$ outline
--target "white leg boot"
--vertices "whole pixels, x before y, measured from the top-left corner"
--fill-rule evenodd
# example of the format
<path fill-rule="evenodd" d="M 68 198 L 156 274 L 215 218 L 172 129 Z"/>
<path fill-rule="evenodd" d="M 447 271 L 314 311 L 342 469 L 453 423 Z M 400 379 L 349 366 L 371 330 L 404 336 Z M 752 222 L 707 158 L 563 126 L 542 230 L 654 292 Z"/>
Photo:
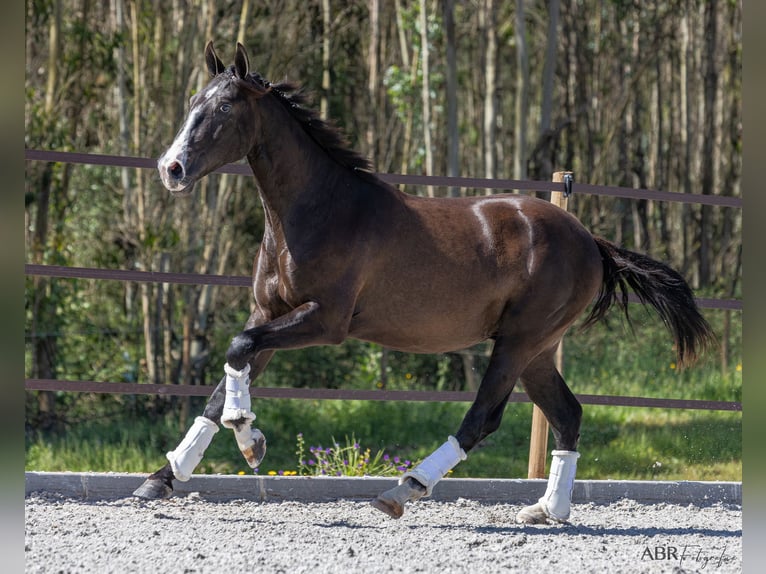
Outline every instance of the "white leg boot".
<path fill-rule="evenodd" d="M 219 430 L 218 425 L 206 417 L 198 416 L 182 441 L 174 451 L 170 451 L 166 455 L 176 479 L 184 482 L 189 480 L 194 469 L 202 459 L 205 451 L 211 442 L 213 437 Z"/>
<path fill-rule="evenodd" d="M 406 503 L 430 495 L 435 485 L 455 466 L 468 457 L 454 436 L 449 436 L 447 441 L 425 459 L 414 469 L 403 474 L 399 481 L 399 485 L 379 495 L 371 504 L 376 508 L 394 518 L 402 517 Z"/>
<path fill-rule="evenodd" d="M 543 524 L 551 520 L 559 522 L 564 522 L 569 519 L 572 493 L 576 472 L 577 460 L 580 455 L 575 451 L 562 451 L 554 450 L 552 454 L 552 462 L 546 491 L 536 504 L 524 508 L 516 515 L 516 521 L 520 523 L 535 524 Z"/>
<path fill-rule="evenodd" d="M 251 399 L 249 391 L 249 376 L 250 368 L 248 364 L 242 371 L 236 371 L 226 363 L 224 367 L 226 374 L 226 394 L 223 412 L 220 424 L 234 431 L 238 447 L 251 468 L 257 468 L 265 455 L 266 449 L 266 438 L 259 429 L 252 429 L 251 425 L 257 416 L 251 411 Z"/>
<path fill-rule="evenodd" d="M 255 415 L 251 410 L 251 398 L 249 392 L 250 379 L 249 381 L 250 364 L 246 365 L 244 369 L 240 371 L 236 371 L 226 363 L 224 367 L 226 375 L 226 384 L 225 382 L 226 393 L 224 407 L 221 419 L 221 424 L 228 428 L 234 428 L 233 422 L 243 419 L 251 421 L 255 419 Z"/>
<path fill-rule="evenodd" d="M 424 496 L 430 496 L 434 486 L 453 468 L 461 461 L 466 459 L 467 455 L 459 445 L 457 439 L 453 436 L 449 436 L 447 441 L 425 459 L 414 469 L 403 474 L 399 481 L 402 485 L 409 477 L 413 478 L 426 488 Z"/>

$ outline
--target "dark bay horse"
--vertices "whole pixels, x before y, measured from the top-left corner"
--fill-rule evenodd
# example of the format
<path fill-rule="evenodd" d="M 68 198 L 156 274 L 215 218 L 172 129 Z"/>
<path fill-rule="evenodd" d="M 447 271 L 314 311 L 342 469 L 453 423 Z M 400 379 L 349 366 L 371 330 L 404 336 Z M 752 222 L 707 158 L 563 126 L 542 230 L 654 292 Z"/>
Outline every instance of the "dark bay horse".
<path fill-rule="evenodd" d="M 253 285 L 256 310 L 228 348 L 224 376 L 178 448 L 168 454 L 169 463 L 149 477 L 134 494 L 148 499 L 170 496 L 174 480 L 187 480 L 221 424 L 232 429 L 247 462 L 255 468 L 265 453 L 264 434 L 251 426 L 249 383 L 262 372 L 276 350 L 340 344 L 351 337 L 407 352 L 436 353 L 459 350 L 492 338 L 494 344 L 491 360 L 474 400 L 456 433 L 390 490 L 372 502 L 376 508 L 398 519 L 407 503 L 430 493 L 436 483 L 499 425 L 510 394 L 518 379 L 549 420 L 556 442 L 547 490 L 539 502 L 520 511 L 516 520 L 533 523 L 568 519 L 582 408 L 554 365 L 554 353 L 563 335 L 591 304 L 586 326 L 601 320 L 615 302 L 627 313 L 627 288 L 656 310 L 673 335 L 680 365 L 690 364 L 714 337 L 682 276 L 664 264 L 592 236 L 574 216 L 543 200 L 515 194 L 431 200 L 403 193 L 377 179 L 364 158 L 349 149 L 339 131 L 318 118 L 294 84 L 272 84 L 251 71 L 246 50 L 238 43 L 233 67 L 225 67 L 209 42 L 204 55 L 212 80 L 190 100 L 190 111 L 174 142 L 157 162 L 162 183 L 176 196 L 188 195 L 196 181 L 223 165 L 246 157 L 256 178 L 265 214 L 265 232 L 254 263 Z"/>

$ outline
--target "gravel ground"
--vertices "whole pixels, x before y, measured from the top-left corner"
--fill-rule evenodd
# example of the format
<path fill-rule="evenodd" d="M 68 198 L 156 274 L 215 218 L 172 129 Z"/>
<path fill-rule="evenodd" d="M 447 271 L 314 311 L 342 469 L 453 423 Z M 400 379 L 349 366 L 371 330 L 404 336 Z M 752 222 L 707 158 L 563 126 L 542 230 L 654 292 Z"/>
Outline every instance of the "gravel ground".
<path fill-rule="evenodd" d="M 367 501 L 349 500 L 322 503 L 245 501 L 209 502 L 194 494 L 161 501 L 144 501 L 132 498 L 91 502 L 48 494 L 32 494 L 25 499 L 25 571 L 30 573 L 77 572 L 197 572 L 201 573 L 240 572 L 331 573 L 340 572 L 525 572 L 581 573 L 590 572 L 742 572 L 742 507 L 720 504 L 709 506 L 648 505 L 626 500 L 607 505 L 583 504 L 573 506 L 571 525 L 526 526 L 513 523 L 519 505 L 484 504 L 464 499 L 453 502 L 422 500 L 409 506 L 403 518 L 394 521 L 373 509 Z"/>

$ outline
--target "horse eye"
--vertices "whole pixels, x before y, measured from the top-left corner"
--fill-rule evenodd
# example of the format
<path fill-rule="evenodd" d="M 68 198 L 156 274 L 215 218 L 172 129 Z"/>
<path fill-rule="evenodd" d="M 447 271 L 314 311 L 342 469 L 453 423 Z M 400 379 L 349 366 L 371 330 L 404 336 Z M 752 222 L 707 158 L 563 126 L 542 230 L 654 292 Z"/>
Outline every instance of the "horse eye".
<path fill-rule="evenodd" d="M 225 103 L 220 106 L 220 110 L 225 113 L 227 113 L 229 112 L 231 108 L 231 104 L 227 103 Z"/>

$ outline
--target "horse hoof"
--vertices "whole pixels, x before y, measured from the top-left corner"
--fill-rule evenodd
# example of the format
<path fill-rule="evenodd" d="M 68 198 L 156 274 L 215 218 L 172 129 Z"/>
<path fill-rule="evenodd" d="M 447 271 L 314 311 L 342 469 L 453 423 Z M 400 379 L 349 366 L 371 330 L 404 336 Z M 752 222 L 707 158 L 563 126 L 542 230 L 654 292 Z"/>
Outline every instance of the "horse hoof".
<path fill-rule="evenodd" d="M 406 503 L 417 500 L 426 494 L 426 488 L 416 480 L 411 477 L 409 477 L 400 484 L 379 495 L 375 500 L 371 501 L 372 506 L 393 518 L 398 519 L 403 515 Z"/>
<path fill-rule="evenodd" d="M 524 508 L 516 514 L 516 522 L 522 524 L 548 524 L 548 517 L 540 502 Z"/>
<path fill-rule="evenodd" d="M 142 485 L 133 492 L 133 495 L 140 498 L 153 500 L 169 498 L 173 494 L 173 489 L 160 479 L 153 479 L 149 478 Z"/>
<path fill-rule="evenodd" d="M 252 468 L 257 468 L 265 456 L 267 447 L 265 437 L 261 431 L 257 429 L 247 429 L 250 431 L 250 435 L 244 445 L 239 443 L 240 452 L 241 451 L 248 464 Z"/>
<path fill-rule="evenodd" d="M 404 512 L 404 506 L 396 501 L 394 500 L 386 500 L 381 495 L 370 502 L 371 506 L 393 518 L 396 519 L 400 518 Z"/>

